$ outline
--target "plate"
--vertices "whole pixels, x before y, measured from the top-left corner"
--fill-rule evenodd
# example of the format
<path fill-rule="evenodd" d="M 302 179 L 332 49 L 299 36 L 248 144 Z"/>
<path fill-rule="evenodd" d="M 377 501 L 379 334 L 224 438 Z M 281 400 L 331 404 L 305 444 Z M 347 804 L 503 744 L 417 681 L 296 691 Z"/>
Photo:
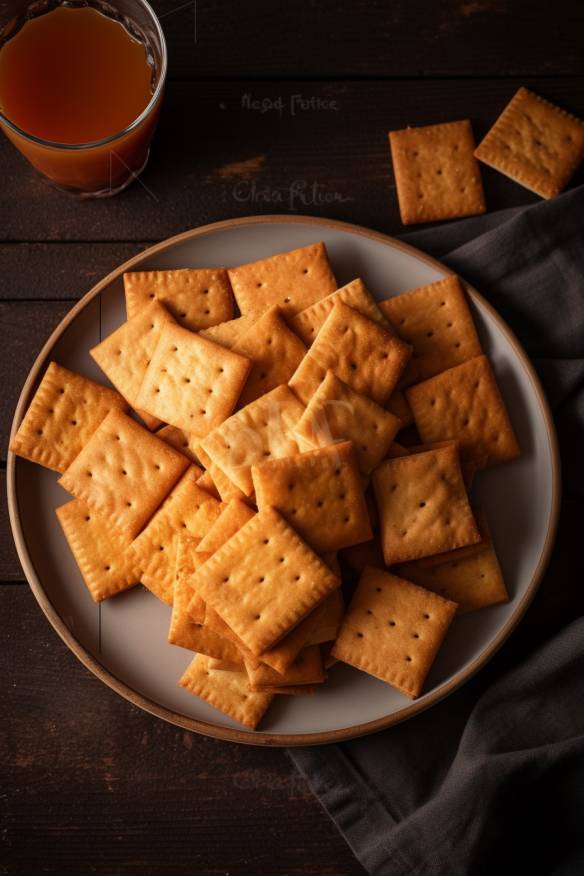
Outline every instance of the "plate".
<path fill-rule="evenodd" d="M 177 685 L 177 679 L 191 659 L 191 653 L 166 643 L 170 609 L 140 586 L 96 606 L 90 598 L 62 534 L 53 509 L 71 498 L 57 485 L 57 474 L 9 454 L 7 472 L 10 519 L 20 560 L 34 594 L 51 624 L 78 658 L 107 685 L 138 706 L 177 725 L 212 736 L 250 744 L 299 745 L 336 741 L 373 732 L 411 717 L 451 693 L 487 662 L 516 626 L 536 591 L 551 550 L 559 506 L 559 461 L 554 428 L 541 386 L 527 357 L 509 328 L 478 292 L 467 286 L 482 343 L 492 362 L 523 452 L 521 459 L 479 474 L 472 495 L 485 508 L 510 594 L 510 602 L 455 619 L 426 683 L 423 696 L 413 702 L 379 680 L 340 663 L 331 670 L 328 683 L 312 697 L 277 697 L 257 732 L 248 731 Z M 231 220 L 195 229 L 156 245 L 125 263 L 99 283 L 70 311 L 45 344 L 26 381 L 13 419 L 15 430 L 50 359 L 100 381 L 105 379 L 87 352 L 125 320 L 123 271 L 240 264 L 324 239 L 340 286 L 359 275 L 379 299 L 444 277 L 451 271 L 417 250 L 385 235 L 345 223 L 308 217 L 264 216 Z"/>

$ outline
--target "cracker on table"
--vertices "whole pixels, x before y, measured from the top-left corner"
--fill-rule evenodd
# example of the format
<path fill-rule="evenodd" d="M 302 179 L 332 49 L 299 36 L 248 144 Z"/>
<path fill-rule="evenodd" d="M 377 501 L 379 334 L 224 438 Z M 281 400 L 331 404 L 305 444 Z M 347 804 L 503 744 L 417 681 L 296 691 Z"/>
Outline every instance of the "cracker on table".
<path fill-rule="evenodd" d="M 392 331 L 392 326 L 361 279 L 357 278 L 323 298 L 289 319 L 290 326 L 293 330 L 304 342 L 307 346 L 311 345 L 337 300 L 341 301 L 375 322 Z"/>
<path fill-rule="evenodd" d="M 455 440 L 459 443 L 462 462 L 477 471 L 519 457 L 520 450 L 503 400 L 487 357 L 483 355 L 456 366 L 408 389 L 406 395 L 413 412 L 418 431 L 424 443 Z"/>
<path fill-rule="evenodd" d="M 401 218 L 404 225 L 427 222 L 484 213 L 486 209 L 479 165 L 474 156 L 475 143 L 470 120 L 460 121 L 421 127 L 409 128 L 390 132 L 389 139 Z"/>
<path fill-rule="evenodd" d="M 71 371 L 51 361 L 10 444 L 10 451 L 22 457 L 62 473 L 69 466 L 112 408 L 125 411 L 128 406 L 120 394 L 85 377 Z"/>
<path fill-rule="evenodd" d="M 227 270 L 238 306 L 243 316 L 249 311 L 263 311 L 273 305 L 277 305 L 286 317 L 297 313 L 335 290 L 337 286 L 324 243 L 320 242 Z"/>
<path fill-rule="evenodd" d="M 217 550 L 246 523 L 254 516 L 255 512 L 244 502 L 239 499 L 234 499 L 225 505 L 200 543 L 198 550 L 213 553 Z"/>
<path fill-rule="evenodd" d="M 568 113 L 525 88 L 521 87 L 476 149 L 475 156 L 481 161 L 545 198 L 553 197 L 563 190 L 584 156 L 584 122 Z"/>
<path fill-rule="evenodd" d="M 156 436 L 178 450 L 188 458 L 195 464 L 199 463 L 199 460 L 194 452 L 188 435 L 183 431 L 171 425 L 166 425 L 156 431 Z"/>
<path fill-rule="evenodd" d="M 191 465 L 169 494 L 147 525 L 132 544 L 135 552 L 142 566 L 142 583 L 162 600 L 170 604 L 172 600 L 178 534 L 188 534 L 199 539 L 203 538 L 221 512 L 221 504 L 209 494 L 198 486 L 196 482 L 201 473 L 199 466 Z"/>
<path fill-rule="evenodd" d="M 92 599 L 97 603 L 129 588 L 140 582 L 140 568 L 133 550 L 117 533 L 108 520 L 93 511 L 79 499 L 74 499 L 56 509 L 56 514 Z"/>
<path fill-rule="evenodd" d="M 233 315 L 233 298 L 226 268 L 214 268 L 188 269 L 127 272 L 123 275 L 127 313 L 129 319 L 142 312 L 152 301 L 157 300 L 166 307 L 178 323 L 191 330 L 196 331 L 231 319 Z"/>
<path fill-rule="evenodd" d="M 381 309 L 393 323 L 397 332 L 402 339 L 412 345 L 413 353 L 401 381 L 401 386 L 407 386 L 424 380 L 476 356 L 481 355 L 482 349 L 470 310 L 459 278 L 452 274 L 441 280 L 412 290 L 378 303 Z"/>
<path fill-rule="evenodd" d="M 286 386 L 280 386 L 236 412 L 210 433 L 201 443 L 201 447 L 229 478 L 245 495 L 250 496 L 253 491 L 251 468 L 253 464 L 269 458 L 273 459 L 298 453 L 297 443 L 293 436 L 293 430 L 304 410 L 303 406 Z"/>
<path fill-rule="evenodd" d="M 368 396 L 379 404 L 386 402 L 399 379 L 411 355 L 411 348 L 392 333 L 342 302 L 337 300 L 313 343 L 289 383 L 290 387 L 304 404 L 308 403 L 329 370 L 359 393 Z"/>
<path fill-rule="evenodd" d="M 332 551 L 368 540 L 372 535 L 368 511 L 365 501 L 355 453 L 351 442 L 343 442 L 294 456 L 268 460 L 253 467 L 252 472 L 258 509 L 274 507 L 317 553 Z"/>
<path fill-rule="evenodd" d="M 419 585 L 457 603 L 459 615 L 470 612 L 486 606 L 508 601 L 508 594 L 500 566 L 484 515 L 477 518 L 481 524 L 482 540 L 476 551 L 472 554 L 446 558 L 442 561 L 427 565 L 421 560 L 410 562 L 399 567 L 400 574 Z"/>
<path fill-rule="evenodd" d="M 273 694 L 249 691 L 247 672 L 226 672 L 210 668 L 208 659 L 199 654 L 189 665 L 180 679 L 179 684 L 217 709 L 248 727 L 255 729 L 273 699 Z"/>
<path fill-rule="evenodd" d="M 186 457 L 150 433 L 129 417 L 117 410 L 111 410 L 86 445 L 59 479 L 59 484 L 102 516 L 128 540 L 134 539 L 152 516 L 190 463 Z"/>
<path fill-rule="evenodd" d="M 336 642 L 331 651 L 332 656 L 381 679 L 414 699 L 421 693 L 424 682 L 456 611 L 456 604 L 395 575 L 378 569 L 365 568 L 346 614 Z"/>
<path fill-rule="evenodd" d="M 279 673 L 272 668 L 261 663 L 257 666 L 246 665 L 250 686 L 253 690 L 266 686 L 274 686 L 281 687 L 292 685 L 318 684 L 324 682 L 324 672 L 319 645 L 311 645 L 302 649 L 295 659 L 283 673 Z"/>
<path fill-rule="evenodd" d="M 163 327 L 142 383 L 137 401 L 138 405 L 152 415 L 188 433 L 202 437 L 229 416 L 235 406 L 252 364 L 248 359 L 177 325 L 168 324 Z"/>
<path fill-rule="evenodd" d="M 380 532 L 385 563 L 389 565 L 434 554 L 481 541 L 481 536 L 469 504 L 455 444 L 447 444 L 439 449 L 387 460 L 373 473 L 373 483 L 380 516 Z"/>
<path fill-rule="evenodd" d="M 300 363 L 306 352 L 306 347 L 297 335 L 289 328 L 280 314 L 279 309 L 275 306 L 270 308 L 261 316 L 236 341 L 232 349 L 251 360 L 252 366 L 248 377 L 239 399 L 238 406 L 243 407 L 276 387 L 287 383 Z"/>
<path fill-rule="evenodd" d="M 231 350 L 237 340 L 262 314 L 261 312 L 251 311 L 244 316 L 241 316 L 204 329 L 199 332 L 202 336 Z"/>
<path fill-rule="evenodd" d="M 401 427 L 401 421 L 371 399 L 358 393 L 338 378 L 332 371 L 328 371 L 325 378 L 309 402 L 294 431 L 295 437 L 304 444 L 301 450 L 326 446 L 342 440 L 352 440 L 361 473 L 367 475 L 376 467 L 386 454 L 396 434 Z"/>
<path fill-rule="evenodd" d="M 145 373 L 155 350 L 162 326 L 166 324 L 174 324 L 174 319 L 162 305 L 155 301 L 131 319 L 124 323 L 96 346 L 89 351 L 91 355 L 108 378 L 132 407 L 137 408 L 136 401 Z M 141 410 L 137 410 L 149 429 L 154 429 L 161 425 L 161 420 Z"/>
<path fill-rule="evenodd" d="M 270 508 L 259 512 L 216 552 L 197 572 L 195 590 L 222 618 L 253 653 L 257 656 L 280 640 L 331 592 L 339 586 L 339 580 L 275 510 Z"/>

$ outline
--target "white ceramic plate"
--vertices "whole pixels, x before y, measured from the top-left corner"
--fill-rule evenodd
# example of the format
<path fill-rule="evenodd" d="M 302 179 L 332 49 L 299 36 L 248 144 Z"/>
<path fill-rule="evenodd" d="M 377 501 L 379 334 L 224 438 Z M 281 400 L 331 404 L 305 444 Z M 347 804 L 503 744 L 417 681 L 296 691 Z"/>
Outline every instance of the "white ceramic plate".
<path fill-rule="evenodd" d="M 51 623 L 82 662 L 111 687 L 142 708 L 182 726 L 211 735 L 256 744 L 303 744 L 332 741 L 371 732 L 406 718 L 446 696 L 485 663 L 515 627 L 535 592 L 550 552 L 558 513 L 559 467 L 554 430 L 541 387 L 521 347 L 503 321 L 477 293 L 470 289 L 474 314 L 485 349 L 491 359 L 522 448 L 522 458 L 478 475 L 472 495 L 486 510 L 510 595 L 511 602 L 456 619 L 431 671 L 422 696 L 414 703 L 386 684 L 342 664 L 332 669 L 328 683 L 313 697 L 277 697 L 262 724 L 261 732 L 252 733 L 176 685 L 192 654 L 166 643 L 170 610 L 140 586 L 98 606 L 91 601 L 56 519 L 53 509 L 70 498 L 57 484 L 57 474 L 9 455 L 8 487 L 11 522 L 22 565 L 35 595 Z M 105 380 L 87 351 L 125 320 L 122 271 L 240 264 L 324 239 L 340 286 L 359 275 L 379 299 L 444 277 L 449 271 L 422 253 L 383 235 L 343 223 L 305 217 L 265 216 L 223 222 L 190 231 L 147 250 L 109 275 L 78 303 L 51 336 L 31 370 L 15 413 L 14 428 L 20 421 L 41 375 L 51 359 L 100 381 Z"/>

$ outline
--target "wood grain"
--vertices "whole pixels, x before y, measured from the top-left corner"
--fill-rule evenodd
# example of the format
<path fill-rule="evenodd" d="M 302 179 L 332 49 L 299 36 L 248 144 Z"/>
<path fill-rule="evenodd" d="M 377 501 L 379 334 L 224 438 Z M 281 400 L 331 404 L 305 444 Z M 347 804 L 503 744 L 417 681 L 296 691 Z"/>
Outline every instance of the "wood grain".
<path fill-rule="evenodd" d="M 583 74 L 584 11 L 581 4 L 564 0 L 554 3 L 528 3 L 521 0 L 436 0 L 423 3 L 406 0 L 315 0 L 299 4 L 278 0 L 257 0 L 253 4 L 206 0 L 185 3 L 180 0 L 155 0 L 153 5 L 159 14 L 170 46 L 170 76 L 183 78 L 206 77 L 239 78 L 250 77 L 333 77 L 498 76 Z"/>
<path fill-rule="evenodd" d="M 523 79 L 492 79 L 377 82 L 312 82 L 171 83 L 149 165 L 140 181 L 115 198 L 101 202 L 77 200 L 49 188 L 5 139 L 0 140 L 0 162 L 5 170 L 0 191 L 0 215 L 11 218 L 0 226 L 3 241 L 156 241 L 201 224 L 242 215 L 290 212 L 312 214 L 355 222 L 394 234 L 404 230 L 399 219 L 386 132 L 392 128 L 466 118 L 472 119 L 477 139 L 483 136 Z M 483 173 L 489 210 L 534 202 L 538 197 L 496 172 L 484 167 Z M 584 118 L 584 79 L 559 80 L 540 78 L 532 84 L 540 93 Z M 327 109 L 293 110 L 291 101 L 298 95 L 326 102 Z M 282 109 L 253 110 L 253 101 L 282 99 Z M 580 171 L 575 182 L 584 180 L 584 171 Z"/>
<path fill-rule="evenodd" d="M 259 750 L 222 743 L 185 732 L 136 710 L 92 677 L 67 650 L 47 624 L 27 587 L 0 587 L 0 650 L 11 673 L 2 673 L 2 702 L 10 702 L 11 721 L 0 736 L 0 769 L 2 773 L 3 832 L 2 873 L 113 873 L 130 872 L 183 874 L 317 874 L 321 876 L 350 876 L 363 872 L 283 752 Z"/>

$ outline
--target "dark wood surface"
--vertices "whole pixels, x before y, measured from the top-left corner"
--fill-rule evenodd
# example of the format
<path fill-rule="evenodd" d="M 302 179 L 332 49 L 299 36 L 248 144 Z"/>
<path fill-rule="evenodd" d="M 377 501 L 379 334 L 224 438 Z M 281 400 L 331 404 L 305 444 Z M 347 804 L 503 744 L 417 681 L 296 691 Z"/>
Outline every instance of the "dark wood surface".
<path fill-rule="evenodd" d="M 199 224 L 252 213 L 295 212 L 335 217 L 396 234 L 401 230 L 387 145 L 388 129 L 469 117 L 480 139 L 519 85 L 523 83 L 584 118 L 584 6 L 578 2 L 537 3 L 509 0 L 441 0 L 422 2 L 377 0 L 237 3 L 159 0 L 156 4 L 170 48 L 170 82 L 151 161 L 140 182 L 115 199 L 98 202 L 73 200 L 42 183 L 4 138 L 0 138 L 0 323 L 2 334 L 0 353 L 0 476 L 2 481 L 0 587 L 3 729 L 0 735 L 0 873 L 323 874 L 358 874 L 361 868 L 283 752 L 240 747 L 188 734 L 138 711 L 101 684 L 75 660 L 48 625 L 25 583 L 9 532 L 4 488 L 7 439 L 14 406 L 26 374 L 44 340 L 74 302 L 108 271 L 149 244 Z M 486 168 L 483 173 L 489 209 L 532 203 L 536 196 Z"/>

